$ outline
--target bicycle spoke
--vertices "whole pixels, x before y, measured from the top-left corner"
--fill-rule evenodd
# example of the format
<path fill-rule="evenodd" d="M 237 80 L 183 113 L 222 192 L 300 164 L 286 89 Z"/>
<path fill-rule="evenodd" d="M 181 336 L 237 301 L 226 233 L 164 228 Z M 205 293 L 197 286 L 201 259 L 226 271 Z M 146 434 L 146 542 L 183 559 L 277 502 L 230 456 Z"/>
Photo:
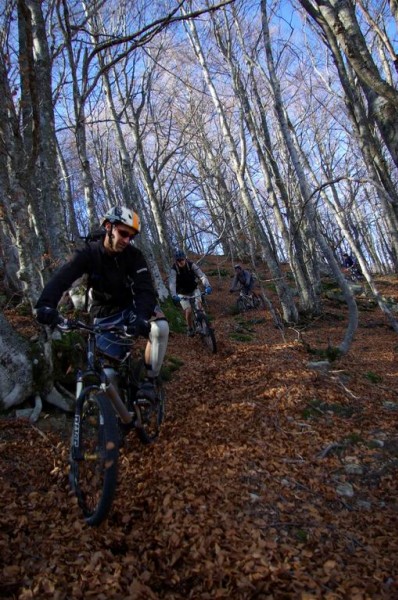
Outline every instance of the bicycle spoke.
<path fill-rule="evenodd" d="M 199 332 L 201 336 L 202 340 L 204 344 L 212 353 L 216 353 L 217 349 L 215 336 L 214 331 L 211 327 L 209 323 L 208 319 L 206 315 L 201 315 L 198 321 L 199 325 Z"/>
<path fill-rule="evenodd" d="M 253 305 L 255 309 L 265 309 L 265 302 L 263 297 L 261 294 L 257 294 L 253 293 Z"/>
<path fill-rule="evenodd" d="M 152 442 L 158 437 L 160 428 L 164 418 L 165 402 L 165 394 L 161 382 L 158 381 L 155 386 L 156 392 L 156 399 L 138 398 L 135 403 L 135 409 L 137 417 L 137 431 L 140 438 L 143 443 L 148 444 Z"/>
<path fill-rule="evenodd" d="M 79 433 L 74 429 L 72 440 L 71 463 L 71 484 L 88 525 L 97 525 L 105 518 L 111 505 L 116 487 L 118 451 L 118 436 L 115 416 L 105 395 L 89 393 L 84 400 L 81 411 L 75 418 L 79 420 L 80 429 Z M 77 435 L 80 439 L 77 445 Z"/>

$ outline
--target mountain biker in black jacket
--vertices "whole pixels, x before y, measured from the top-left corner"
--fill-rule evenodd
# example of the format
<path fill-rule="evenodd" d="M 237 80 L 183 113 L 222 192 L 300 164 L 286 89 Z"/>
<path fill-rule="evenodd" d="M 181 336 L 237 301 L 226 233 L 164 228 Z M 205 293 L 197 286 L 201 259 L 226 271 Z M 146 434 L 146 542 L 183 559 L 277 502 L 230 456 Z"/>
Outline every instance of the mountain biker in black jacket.
<path fill-rule="evenodd" d="M 102 219 L 103 235 L 99 240 L 87 243 L 84 247 L 76 251 L 72 259 L 60 268 L 45 286 L 35 306 L 37 319 L 41 324 L 55 326 L 60 319 L 57 306 L 64 292 L 70 289 L 73 283 L 83 275 L 88 274 L 91 290 L 91 300 L 90 313 L 95 322 L 106 317 L 127 325 L 132 333 L 149 338 L 145 351 L 145 363 L 147 371 L 147 379 L 143 385 L 151 396 L 153 392 L 153 379 L 158 376 L 163 362 L 167 347 L 169 328 L 166 318 L 156 303 L 156 295 L 146 261 L 140 250 L 130 244 L 131 240 L 140 232 L 141 226 L 139 216 L 129 208 L 121 207 L 112 207 Z M 103 352 L 113 358 L 123 358 L 126 348 L 117 343 L 117 336 L 110 334 L 104 336 L 97 336 L 97 347 Z"/>
<path fill-rule="evenodd" d="M 347 269 L 353 267 L 354 265 L 354 261 L 352 257 L 347 254 L 349 253 L 343 253 L 343 267 Z"/>
<path fill-rule="evenodd" d="M 212 289 L 208 279 L 201 269 L 195 262 L 188 260 L 183 250 L 177 249 L 175 253 L 175 262 L 171 268 L 169 278 L 169 287 L 172 298 L 176 305 L 180 304 L 184 312 L 187 328 L 187 332 L 190 337 L 194 335 L 192 311 L 189 299 L 188 301 L 178 295 L 187 296 L 195 296 L 195 303 L 198 308 L 202 310 L 201 296 L 201 292 L 197 285 L 199 280 L 204 287 L 206 294 L 212 294 Z"/>

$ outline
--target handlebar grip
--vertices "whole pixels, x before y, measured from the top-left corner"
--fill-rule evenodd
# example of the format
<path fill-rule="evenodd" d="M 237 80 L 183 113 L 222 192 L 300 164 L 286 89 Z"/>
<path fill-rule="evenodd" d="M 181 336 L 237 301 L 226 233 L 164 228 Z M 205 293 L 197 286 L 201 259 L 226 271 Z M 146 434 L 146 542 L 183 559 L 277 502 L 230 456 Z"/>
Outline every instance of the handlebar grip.
<path fill-rule="evenodd" d="M 69 331 L 76 329 L 78 329 L 81 324 L 78 320 L 70 319 L 60 316 L 59 321 L 57 324 L 57 327 L 59 330 L 64 332 Z"/>

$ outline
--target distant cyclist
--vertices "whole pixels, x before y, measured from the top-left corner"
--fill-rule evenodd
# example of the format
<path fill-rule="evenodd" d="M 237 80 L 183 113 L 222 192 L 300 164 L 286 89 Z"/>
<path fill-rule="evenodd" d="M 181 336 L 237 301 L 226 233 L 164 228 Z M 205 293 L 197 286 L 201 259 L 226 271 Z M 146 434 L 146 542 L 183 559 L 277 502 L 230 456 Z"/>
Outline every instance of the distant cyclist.
<path fill-rule="evenodd" d="M 189 336 L 193 336 L 195 332 L 192 326 L 192 310 L 189 301 L 179 297 L 181 296 L 195 296 L 198 307 L 201 308 L 201 292 L 198 286 L 199 280 L 204 287 L 207 295 L 213 292 L 208 279 L 196 263 L 187 259 L 185 252 L 181 250 L 176 250 L 175 255 L 175 262 L 170 270 L 169 281 L 169 287 L 172 298 L 176 305 L 180 303 L 184 312 L 187 328 L 187 332 Z"/>
<path fill-rule="evenodd" d="M 348 269 L 354 266 L 354 261 L 352 257 L 347 253 L 343 253 L 343 267 L 347 269 Z"/>
<path fill-rule="evenodd" d="M 356 260 L 351 256 L 347 253 L 343 253 L 343 265 L 344 271 L 355 279 L 359 279 L 363 278 L 362 272 Z"/>
<path fill-rule="evenodd" d="M 235 274 L 231 287 L 229 291 L 231 293 L 238 291 L 243 290 L 246 295 L 250 295 L 253 289 L 254 285 L 254 279 L 252 273 L 248 270 L 242 269 L 241 265 L 238 264 L 234 266 Z"/>

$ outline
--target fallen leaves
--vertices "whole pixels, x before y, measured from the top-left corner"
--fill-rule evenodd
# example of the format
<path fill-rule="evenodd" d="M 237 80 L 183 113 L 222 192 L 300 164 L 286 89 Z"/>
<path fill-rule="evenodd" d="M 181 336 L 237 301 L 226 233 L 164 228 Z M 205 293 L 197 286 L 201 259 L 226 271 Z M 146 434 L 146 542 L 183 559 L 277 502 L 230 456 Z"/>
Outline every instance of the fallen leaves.
<path fill-rule="evenodd" d="M 398 597 L 397 476 L 398 438 L 396 433 L 397 397 L 388 391 L 398 387 L 394 333 L 384 327 L 375 338 L 373 329 L 360 328 L 351 355 L 340 360 L 338 372 L 317 372 L 307 368 L 308 355 L 285 330 L 285 344 L 269 318 L 253 326 L 255 341 L 246 344 L 230 341 L 234 318 L 225 314 L 225 303 L 231 299 L 215 285 L 210 304 L 221 353 L 209 357 L 196 339 L 171 335 L 168 353 L 184 360 L 184 365 L 167 385 L 167 419 L 157 442 L 145 448 L 131 433 L 120 455 L 118 491 L 109 519 L 98 528 L 87 528 L 69 488 L 67 466 L 69 430 L 57 429 L 57 419 L 47 418 L 45 430 L 8 418 L 0 419 L 1 483 L 0 510 L 0 597 L 18 600 L 86 598 L 124 600 L 217 600 L 289 600 L 392 600 Z M 340 320 L 319 322 L 305 333 L 309 342 L 339 335 Z M 379 387 L 363 376 L 369 370 L 385 377 Z M 338 490 L 351 490 L 340 496 Z"/>

